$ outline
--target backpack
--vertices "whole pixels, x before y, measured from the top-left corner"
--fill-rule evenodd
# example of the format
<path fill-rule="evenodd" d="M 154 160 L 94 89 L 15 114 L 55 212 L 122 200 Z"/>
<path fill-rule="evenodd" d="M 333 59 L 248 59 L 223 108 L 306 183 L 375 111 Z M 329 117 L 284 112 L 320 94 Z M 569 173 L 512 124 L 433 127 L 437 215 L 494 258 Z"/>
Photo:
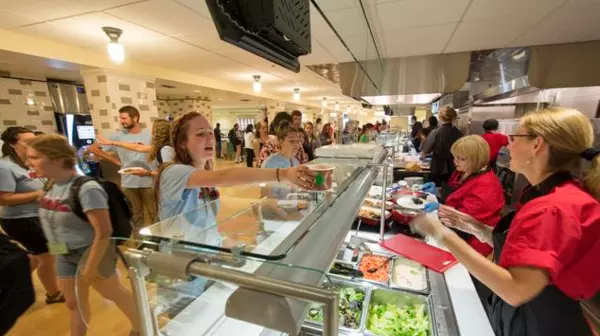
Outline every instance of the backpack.
<path fill-rule="evenodd" d="M 112 226 L 112 237 L 119 238 L 116 242 L 119 246 L 125 239 L 129 239 L 133 231 L 133 227 L 131 223 L 132 214 L 129 202 L 119 187 L 115 183 L 100 179 L 94 178 L 87 176 L 78 176 L 71 185 L 67 203 L 69 204 L 74 214 L 85 221 L 88 221 L 87 217 L 83 211 L 78 197 L 81 186 L 86 183 L 92 181 L 98 182 L 108 195 L 108 202 L 110 218 Z"/>

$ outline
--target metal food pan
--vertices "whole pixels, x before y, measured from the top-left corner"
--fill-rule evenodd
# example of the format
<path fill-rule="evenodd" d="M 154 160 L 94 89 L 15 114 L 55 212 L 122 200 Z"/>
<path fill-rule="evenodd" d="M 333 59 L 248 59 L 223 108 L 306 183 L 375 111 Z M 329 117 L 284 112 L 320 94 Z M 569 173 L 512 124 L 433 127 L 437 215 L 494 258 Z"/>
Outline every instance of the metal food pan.
<path fill-rule="evenodd" d="M 385 289 L 381 288 L 373 288 L 369 296 L 369 300 L 366 313 L 363 314 L 364 321 L 362 323 L 364 327 L 364 335 L 379 336 L 368 329 L 368 317 L 371 305 L 378 304 L 393 304 L 400 307 L 413 304 L 423 304 L 425 307 L 429 322 L 429 330 L 428 335 L 432 336 L 436 334 L 434 327 L 434 317 L 432 313 L 431 305 L 427 296 L 420 295 L 398 290 Z"/>
<path fill-rule="evenodd" d="M 360 289 L 364 292 L 365 296 L 363 302 L 360 320 L 358 321 L 359 325 L 358 329 L 354 329 L 348 328 L 340 324 L 339 329 L 342 334 L 350 334 L 363 333 L 365 329 L 364 322 L 366 321 L 365 316 L 368 312 L 368 303 L 370 298 L 371 288 L 368 284 L 364 283 L 349 281 L 345 280 L 341 278 L 331 277 L 331 281 L 334 286 L 341 287 L 350 287 Z M 310 328 L 318 330 L 322 330 L 323 326 L 321 323 L 314 322 L 306 318 L 304 324 Z"/>
<path fill-rule="evenodd" d="M 389 277 L 389 288 L 400 289 L 427 295 L 430 293 L 430 289 L 428 276 L 428 272 L 427 268 L 419 263 L 403 257 L 397 256 L 391 263 Z M 413 263 L 421 266 L 423 270 L 420 276 L 423 286 L 407 286 L 394 283 L 394 269 L 396 265 L 401 263 Z"/>
<path fill-rule="evenodd" d="M 358 260 L 356 267 L 358 269 L 364 257 L 371 255 L 386 258 L 390 257 L 392 255 L 388 255 L 379 253 L 365 253 L 360 256 L 359 262 Z M 388 274 L 388 281 L 383 282 L 374 280 L 371 280 L 364 278 L 361 280 L 372 283 L 379 285 L 388 286 L 390 282 L 389 276 L 390 277 L 389 271 Z M 389 262 L 391 266 L 393 260 Z"/>

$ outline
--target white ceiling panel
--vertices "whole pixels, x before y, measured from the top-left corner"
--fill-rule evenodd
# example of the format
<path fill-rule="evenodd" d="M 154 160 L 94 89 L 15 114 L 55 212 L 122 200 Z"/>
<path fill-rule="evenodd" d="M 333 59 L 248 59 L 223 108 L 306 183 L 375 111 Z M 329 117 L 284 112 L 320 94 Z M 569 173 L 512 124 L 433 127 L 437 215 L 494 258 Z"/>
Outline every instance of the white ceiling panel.
<path fill-rule="evenodd" d="M 17 31 L 22 33 L 52 40 L 83 48 L 91 48 L 96 50 L 99 48 L 104 48 L 108 40 L 101 27 L 108 26 L 123 29 L 123 34 L 119 40 L 126 48 L 143 48 L 145 44 L 161 39 L 165 39 L 164 35 L 149 30 L 107 14 L 100 12 L 92 13 L 29 26 L 17 29 Z"/>
<path fill-rule="evenodd" d="M 302 65 L 324 64 L 329 63 L 335 63 L 336 61 L 334 57 L 316 40 L 313 38 L 311 45 L 312 50 L 311 54 L 304 56 L 300 56 L 300 61 Z"/>
<path fill-rule="evenodd" d="M 206 4 L 206 0 L 175 0 L 175 1 L 188 8 L 203 16 L 208 19 L 211 19 L 211 16 Z"/>
<path fill-rule="evenodd" d="M 345 9 L 350 8 L 354 8 L 359 6 L 358 0 L 316 0 L 318 6 L 325 12 L 331 12 Z"/>
<path fill-rule="evenodd" d="M 504 0 L 500 1 L 494 0 L 473 0 L 463 18 L 462 21 L 472 21 L 490 19 L 504 19 L 507 26 L 509 25 L 506 19 L 510 17 L 510 24 L 517 22 L 528 22 L 532 25 L 540 20 L 549 13 L 569 0 Z"/>
<path fill-rule="evenodd" d="M 24 16 L 17 13 L 8 11 L 6 10 L 0 9 L 0 29 L 7 29 L 14 28 L 38 22 L 35 18 Z"/>
<path fill-rule="evenodd" d="M 230 52 L 240 50 L 239 48 L 229 43 L 222 41 L 219 36 L 215 28 L 211 29 L 208 29 L 204 31 L 195 33 L 173 36 L 176 38 L 207 50 L 218 53 L 226 52 Z"/>
<path fill-rule="evenodd" d="M 385 38 L 384 38 L 386 57 L 402 57 L 419 55 L 436 54 L 440 54 L 450 37 L 457 23 L 448 23 L 446 24 L 409 29 L 405 29 L 385 32 Z"/>
<path fill-rule="evenodd" d="M 366 34 L 368 30 L 364 16 L 360 8 L 348 8 L 342 10 L 326 13 L 328 19 L 336 31 L 345 39 L 346 36 L 358 34 Z M 330 28 L 327 26 L 328 30 Z"/>
<path fill-rule="evenodd" d="M 531 24 L 511 22 L 509 25 L 504 18 L 500 19 L 496 18 L 490 18 L 486 20 L 466 21 L 459 24 L 450 41 L 444 50 L 445 53 L 475 50 L 491 49 L 495 48 L 508 46 L 510 42 L 519 36 L 529 28 Z"/>
<path fill-rule="evenodd" d="M 385 31 L 402 29 L 405 28 L 435 25 L 460 21 L 461 18 L 471 0 L 405 0 L 401 1 L 387 2 L 375 6 L 375 15 L 380 24 L 374 25 L 376 29 Z"/>
<path fill-rule="evenodd" d="M 529 30 L 525 32 L 510 43 L 510 46 L 525 46 L 584 41 L 597 39 L 600 31 L 600 22 L 597 17 L 600 17 L 600 1 L 596 0 L 572 0 L 548 15 L 541 21 Z"/>
<path fill-rule="evenodd" d="M 127 57 L 132 59 L 136 59 L 148 63 L 160 63 L 162 66 L 169 67 L 174 63 L 181 59 L 191 59 L 210 54 L 210 52 L 172 38 L 166 37 L 162 39 L 150 41 L 138 47 L 126 49 Z"/>
<path fill-rule="evenodd" d="M 140 0 L 50 0 L 0 0 L 0 8 L 30 18 L 36 22 L 41 22 L 96 11 L 135 2 Z"/>
<path fill-rule="evenodd" d="M 171 0 L 151 0 L 145 2 L 137 3 L 112 9 L 105 12 L 120 18 L 168 35 L 177 35 L 188 34 L 193 32 L 209 30 L 215 30 L 213 22 L 209 19 L 178 3 Z"/>

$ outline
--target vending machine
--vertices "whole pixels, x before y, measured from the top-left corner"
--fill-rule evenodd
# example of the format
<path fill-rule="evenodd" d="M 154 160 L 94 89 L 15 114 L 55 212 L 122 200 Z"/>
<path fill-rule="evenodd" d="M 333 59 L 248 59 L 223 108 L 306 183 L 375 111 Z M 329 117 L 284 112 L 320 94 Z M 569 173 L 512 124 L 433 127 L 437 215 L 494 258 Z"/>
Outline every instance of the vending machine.
<path fill-rule="evenodd" d="M 77 163 L 76 168 L 79 174 L 84 175 L 102 177 L 100 165 L 87 150 L 91 144 L 95 141 L 95 131 L 89 109 L 84 87 L 76 84 L 57 82 L 48 82 L 50 96 L 53 104 L 58 132 L 66 136 L 70 144 L 76 148 L 77 152 Z"/>

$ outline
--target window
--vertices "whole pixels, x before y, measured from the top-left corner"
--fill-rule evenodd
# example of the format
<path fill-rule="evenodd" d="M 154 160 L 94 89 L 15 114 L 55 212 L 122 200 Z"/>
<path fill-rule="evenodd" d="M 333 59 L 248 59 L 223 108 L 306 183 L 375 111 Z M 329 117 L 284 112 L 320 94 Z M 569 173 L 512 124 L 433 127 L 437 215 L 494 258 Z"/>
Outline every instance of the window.
<path fill-rule="evenodd" d="M 244 131 L 248 124 L 249 125 L 254 125 L 254 119 L 250 118 L 237 118 L 237 122 L 239 125 L 239 129 L 242 131 Z"/>

